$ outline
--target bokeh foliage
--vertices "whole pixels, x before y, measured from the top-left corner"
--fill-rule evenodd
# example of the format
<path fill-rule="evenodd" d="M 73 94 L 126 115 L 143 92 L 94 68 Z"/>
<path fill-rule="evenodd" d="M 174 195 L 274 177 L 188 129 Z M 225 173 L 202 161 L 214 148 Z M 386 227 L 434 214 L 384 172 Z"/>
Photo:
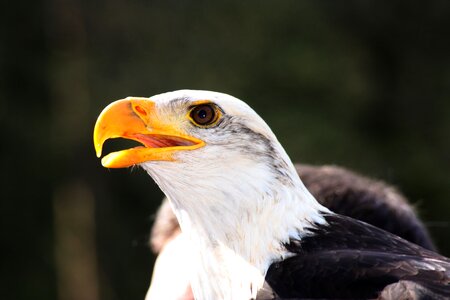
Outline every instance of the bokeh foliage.
<path fill-rule="evenodd" d="M 98 1 L 49 0 L 45 1 L 5 1 L 1 4 L 0 49 L 0 125 L 4 133 L 1 149 L 1 225 L 3 254 L 0 295 L 5 299 L 142 299 L 146 292 L 153 261 L 146 244 L 152 216 L 163 195 L 143 171 L 104 170 L 94 153 L 91 138 L 96 117 L 103 107 L 113 100 L 129 96 L 150 96 L 161 92 L 184 88 L 215 90 L 231 94 L 246 101 L 267 120 L 294 161 L 315 164 L 337 164 L 395 184 L 417 205 L 420 214 L 427 223 L 442 253 L 450 256 L 450 137 L 450 4 L 443 0 L 413 2 L 409 1 L 147 1 Z M 86 293 L 64 293 L 86 284 Z M 80 273 L 71 272 L 73 266 L 78 267 Z M 93 267 L 86 271 L 84 265 Z"/>

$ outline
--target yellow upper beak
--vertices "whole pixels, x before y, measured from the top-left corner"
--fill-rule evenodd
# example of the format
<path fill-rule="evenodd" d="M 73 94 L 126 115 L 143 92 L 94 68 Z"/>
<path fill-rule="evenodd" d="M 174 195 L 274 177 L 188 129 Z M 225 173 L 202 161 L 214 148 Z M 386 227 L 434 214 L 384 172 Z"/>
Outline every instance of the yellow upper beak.
<path fill-rule="evenodd" d="M 148 161 L 169 161 L 174 160 L 173 153 L 183 150 L 191 150 L 199 148 L 205 145 L 203 141 L 191 136 L 185 135 L 176 128 L 175 124 L 168 124 L 163 122 L 157 117 L 155 109 L 155 104 L 151 99 L 147 98 L 128 97 L 128 98 L 116 101 L 107 106 L 100 114 L 95 125 L 93 137 L 97 157 L 101 156 L 103 145 L 107 139 L 122 138 L 134 140 L 144 144 L 142 146 L 111 153 L 102 158 L 102 166 L 109 168 L 121 168 L 130 166 Z"/>

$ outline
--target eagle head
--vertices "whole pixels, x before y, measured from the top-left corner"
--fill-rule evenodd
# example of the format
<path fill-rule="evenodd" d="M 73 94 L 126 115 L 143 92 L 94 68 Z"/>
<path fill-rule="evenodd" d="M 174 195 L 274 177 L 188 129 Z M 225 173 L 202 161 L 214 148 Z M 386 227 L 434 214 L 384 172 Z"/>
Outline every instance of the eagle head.
<path fill-rule="evenodd" d="M 264 284 L 264 277 L 270 263 L 288 254 L 283 246 L 291 237 L 299 239 L 309 225 L 316 222 L 324 223 L 319 211 L 323 209 L 302 184 L 292 163 L 270 128 L 257 113 L 241 100 L 225 94 L 207 91 L 182 90 L 144 98 L 129 97 L 112 103 L 104 109 L 98 118 L 94 131 L 94 143 L 97 156 L 101 156 L 103 145 L 107 139 L 120 138 L 129 139 L 139 142 L 140 146 L 111 153 L 102 158 L 102 165 L 109 168 L 119 168 L 138 165 L 147 171 L 169 198 L 182 230 L 193 248 L 192 258 L 197 270 L 192 283 L 194 293 L 197 299 L 248 299 L 256 296 L 256 292 Z"/>

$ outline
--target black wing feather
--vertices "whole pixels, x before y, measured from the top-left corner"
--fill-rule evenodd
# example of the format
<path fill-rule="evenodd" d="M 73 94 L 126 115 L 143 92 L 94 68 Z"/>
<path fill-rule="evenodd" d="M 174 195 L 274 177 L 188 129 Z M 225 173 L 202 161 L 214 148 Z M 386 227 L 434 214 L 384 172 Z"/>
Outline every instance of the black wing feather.
<path fill-rule="evenodd" d="M 370 225 L 350 218 L 338 215 L 330 215 L 326 217 L 329 225 L 319 225 L 311 230 L 311 234 L 300 241 L 292 240 L 285 246 L 294 256 L 285 260 L 272 264 L 267 273 L 266 280 L 277 296 L 284 298 L 333 298 L 362 299 L 377 298 L 386 286 L 402 281 L 412 282 L 429 291 L 445 297 L 450 297 L 450 260 Z"/>

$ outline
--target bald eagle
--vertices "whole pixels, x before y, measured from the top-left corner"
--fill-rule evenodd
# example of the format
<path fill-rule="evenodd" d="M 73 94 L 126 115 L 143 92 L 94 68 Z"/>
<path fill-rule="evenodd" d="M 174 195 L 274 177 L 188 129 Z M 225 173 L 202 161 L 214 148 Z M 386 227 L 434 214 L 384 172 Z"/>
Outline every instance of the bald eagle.
<path fill-rule="evenodd" d="M 427 249 L 436 250 L 425 227 L 417 216 L 414 209 L 397 189 L 381 181 L 371 179 L 341 167 L 333 166 L 316 166 L 300 164 L 295 164 L 296 169 L 306 187 L 319 202 L 334 212 L 360 220 L 395 234 Z M 188 242 L 181 233 L 178 222 L 166 197 L 158 210 L 151 232 L 150 241 L 151 250 L 158 256 L 154 266 L 150 287 L 145 300 L 164 299 L 175 299 L 192 300 L 193 296 L 190 287 L 190 275 L 189 258 L 186 252 Z M 417 298 L 423 291 L 410 286 L 406 292 L 403 285 L 396 288 L 410 298 Z"/>
<path fill-rule="evenodd" d="M 369 224 L 334 213 L 317 202 L 301 181 L 290 159 L 267 124 L 245 103 L 229 95 L 207 91 L 182 90 L 144 98 L 131 97 L 111 103 L 100 115 L 94 129 L 94 145 L 99 158 L 105 140 L 112 138 L 124 138 L 138 141 L 142 146 L 111 153 L 101 159 L 104 167 L 119 168 L 139 165 L 149 173 L 169 199 L 182 231 L 188 241 L 193 272 L 191 283 L 195 299 L 367 298 L 377 298 L 386 286 L 414 284 L 441 298 L 450 297 L 450 260 Z"/>

